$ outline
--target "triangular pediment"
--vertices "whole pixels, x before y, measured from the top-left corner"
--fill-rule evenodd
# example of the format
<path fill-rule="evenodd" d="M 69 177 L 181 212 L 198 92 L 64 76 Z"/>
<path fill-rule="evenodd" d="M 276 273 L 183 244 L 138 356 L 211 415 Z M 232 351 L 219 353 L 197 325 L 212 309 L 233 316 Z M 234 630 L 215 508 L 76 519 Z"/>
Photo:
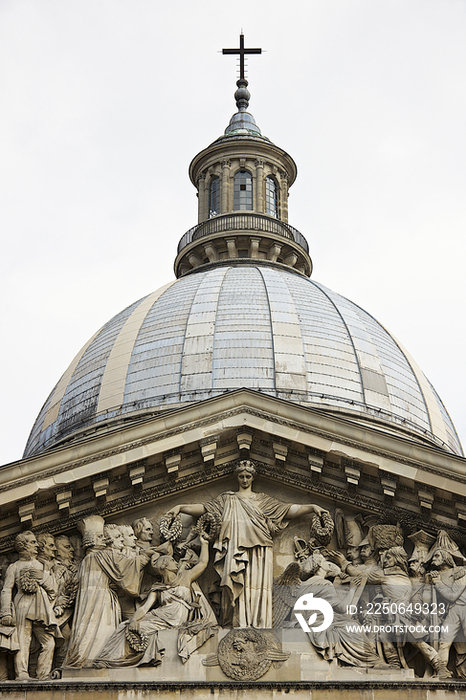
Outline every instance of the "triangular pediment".
<path fill-rule="evenodd" d="M 149 503 L 168 503 L 207 483 L 220 490 L 222 482 L 229 480 L 236 460 L 247 457 L 259 463 L 262 478 L 279 490 L 286 486 L 297 490 L 305 500 L 310 494 L 324 506 L 340 504 L 369 513 L 383 513 L 427 527 L 431 525 L 455 528 L 462 525 L 466 516 L 466 476 L 465 460 L 442 451 L 314 410 L 245 389 L 128 425 L 120 425 L 85 436 L 42 455 L 4 466 L 0 472 L 0 502 L 4 517 L 3 548 L 7 547 L 20 529 L 30 527 L 57 532 L 74 527 L 80 519 L 96 509 L 106 517 L 116 518 L 127 512 L 131 516 Z"/>
<path fill-rule="evenodd" d="M 196 581 L 202 596 L 205 623 L 206 609 L 219 629 L 208 628 L 206 639 L 195 637 L 193 657 L 185 667 L 175 653 L 177 643 L 184 650 L 178 625 L 161 633 L 159 642 L 170 646 L 174 666 L 162 663 L 155 676 L 162 681 L 183 679 L 194 673 L 197 680 L 243 679 L 229 662 L 239 648 L 251 643 L 268 649 L 264 673 L 279 681 L 281 664 L 291 681 L 334 678 L 315 638 L 312 644 L 293 619 L 294 604 L 306 584 L 296 578 L 296 570 L 309 576 L 317 554 L 331 551 L 341 566 L 341 591 L 350 591 L 352 567 L 366 566 L 357 554 L 365 541 L 371 542 L 373 565 L 380 569 L 382 549 L 402 548 L 405 565 L 418 546 L 423 557 L 427 555 L 426 545 L 448 537 L 461 564 L 463 556 L 458 548 L 466 546 L 466 486 L 464 459 L 320 412 L 243 389 L 205 402 L 75 440 L 41 456 L 5 466 L 0 473 L 3 528 L 1 545 L 5 561 L 14 561 L 14 540 L 21 530 L 69 536 L 82 563 L 75 615 L 81 620 L 88 605 L 84 572 L 91 561 L 84 546 L 86 523 L 93 518 L 112 526 L 150 524 L 149 539 L 138 538 L 138 546 L 157 548 L 156 560 L 146 558 L 139 605 L 157 583 L 157 558 L 171 552 L 179 568 L 184 560 L 194 568 L 202 558 L 202 517 L 216 514 L 218 530 L 212 535 L 207 564 Z M 259 591 L 263 609 L 252 622 L 244 621 L 239 603 L 224 607 L 229 580 L 233 590 L 241 579 L 241 591 Z M 349 644 L 348 664 L 370 668 L 389 657 L 387 648 L 361 653 Z M 109 545 L 97 570 L 121 587 L 118 558 L 113 562 Z M 256 469 L 251 500 L 242 498 L 237 473 L 245 464 Z M 87 657 L 70 655 L 72 671 L 64 671 L 65 677 L 88 677 Z M 418 659 L 397 674 L 396 680 L 422 673 L 427 663 Z M 264 674 L 256 656 L 247 664 L 245 680 Z M 124 669 L 98 671 L 104 679 L 123 679 Z M 362 582 L 357 601 L 370 592 Z M 325 577 L 318 581 L 325 601 L 326 588 Z M 99 645 L 105 634 L 92 629 Z M 228 581 L 222 583 L 222 571 L 229 571 Z M 104 647 L 104 663 L 112 651 Z M 237 627 L 260 631 L 234 632 Z M 355 622 L 350 614 L 345 624 Z M 256 569 L 250 562 L 258 557 Z M 267 636 L 273 626 L 275 637 Z M 78 634 L 77 651 L 82 650 Z"/>

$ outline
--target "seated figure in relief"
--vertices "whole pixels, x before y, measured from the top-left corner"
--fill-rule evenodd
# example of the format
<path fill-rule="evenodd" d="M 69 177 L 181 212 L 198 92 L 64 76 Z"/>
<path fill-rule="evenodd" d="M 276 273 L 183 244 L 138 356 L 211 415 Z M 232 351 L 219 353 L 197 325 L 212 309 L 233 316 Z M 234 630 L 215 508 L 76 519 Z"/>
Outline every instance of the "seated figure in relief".
<path fill-rule="evenodd" d="M 123 622 L 105 644 L 94 663 L 95 667 L 128 667 L 144 665 L 157 665 L 162 661 L 163 651 L 158 645 L 158 631 L 176 628 L 180 630 L 178 638 L 178 652 L 183 662 L 213 634 L 216 623 L 216 618 L 207 600 L 195 581 L 204 571 L 208 562 L 208 542 L 201 536 L 201 551 L 198 563 L 191 570 L 179 565 L 171 555 L 153 555 L 152 565 L 163 582 L 154 584 L 144 604 L 137 610 L 129 621 Z"/>
<path fill-rule="evenodd" d="M 304 569 L 309 578 L 304 582 L 299 582 L 299 576 L 294 576 L 293 592 L 295 599 L 307 594 L 323 599 L 330 604 L 334 612 L 333 622 L 324 631 L 314 632 L 311 628 L 307 635 L 314 648 L 329 662 L 335 661 L 340 664 L 359 667 L 382 668 L 388 667 L 377 653 L 375 642 L 359 628 L 358 621 L 346 612 L 351 606 L 356 605 L 365 583 L 365 577 L 362 583 L 357 579 L 349 581 L 349 586 L 336 586 L 329 580 L 340 576 L 341 570 L 336 564 L 330 561 L 316 549 L 306 560 Z M 284 581 L 290 584 L 285 572 L 275 580 L 277 588 L 282 586 Z M 281 598 L 286 599 L 286 591 L 280 591 Z M 289 568 L 297 565 L 292 563 Z M 318 619 L 316 624 L 321 624 Z"/>

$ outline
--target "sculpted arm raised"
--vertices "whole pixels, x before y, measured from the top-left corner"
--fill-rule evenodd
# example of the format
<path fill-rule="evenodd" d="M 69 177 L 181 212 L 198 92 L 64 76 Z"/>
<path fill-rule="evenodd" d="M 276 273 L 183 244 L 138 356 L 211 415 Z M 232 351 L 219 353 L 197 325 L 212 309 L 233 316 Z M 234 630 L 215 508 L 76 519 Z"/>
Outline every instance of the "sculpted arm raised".
<path fill-rule="evenodd" d="M 441 579 L 440 571 L 431 571 L 429 577 L 430 579 L 435 586 L 437 592 L 448 602 L 453 603 L 458 599 L 465 589 L 466 586 L 459 581 L 455 581 L 452 577 L 447 583 Z"/>
<path fill-rule="evenodd" d="M 287 515 L 287 519 L 291 519 L 295 518 L 312 513 L 314 513 L 320 516 L 324 513 L 328 513 L 328 511 L 321 507 L 314 504 L 306 504 L 304 505 L 294 504 L 290 506 Z"/>
<path fill-rule="evenodd" d="M 201 546 L 201 550 L 199 560 L 197 564 L 190 570 L 185 572 L 184 576 L 185 575 L 189 585 L 193 582 L 199 578 L 206 568 L 208 563 L 209 557 L 209 552 L 208 541 L 204 537 L 200 536 Z"/>
<path fill-rule="evenodd" d="M 195 517 L 200 517 L 206 512 L 204 504 L 182 504 L 170 509 L 169 513 L 172 513 L 176 517 L 179 513 L 183 513 Z"/>

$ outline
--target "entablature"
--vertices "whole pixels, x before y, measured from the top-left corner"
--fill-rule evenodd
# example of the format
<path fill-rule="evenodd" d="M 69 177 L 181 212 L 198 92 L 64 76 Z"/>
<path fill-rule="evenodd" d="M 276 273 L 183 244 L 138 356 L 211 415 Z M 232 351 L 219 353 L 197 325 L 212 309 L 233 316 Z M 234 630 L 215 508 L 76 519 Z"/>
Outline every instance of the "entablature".
<path fill-rule="evenodd" d="M 8 548 L 19 531 L 33 527 L 38 531 L 62 532 L 74 527 L 79 520 L 96 510 L 105 517 L 133 511 L 145 503 L 165 499 L 203 484 L 229 478 L 237 459 L 249 458 L 258 463 L 261 477 L 319 497 L 326 506 L 342 504 L 429 530 L 441 527 L 453 530 L 456 541 L 465 542 L 466 482 L 463 459 L 359 427 L 349 422 L 247 390 L 239 391 L 114 431 L 111 435 L 97 437 L 4 467 L 0 473 L 0 512 L 3 526 L 2 549 Z"/>

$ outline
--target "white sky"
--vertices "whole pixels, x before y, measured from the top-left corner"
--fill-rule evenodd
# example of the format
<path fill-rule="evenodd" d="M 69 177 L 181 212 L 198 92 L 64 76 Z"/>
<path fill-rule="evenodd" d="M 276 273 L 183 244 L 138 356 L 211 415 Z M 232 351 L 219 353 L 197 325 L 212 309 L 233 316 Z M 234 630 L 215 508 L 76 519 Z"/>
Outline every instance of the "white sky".
<path fill-rule="evenodd" d="M 251 0 L 240 4 L 213 0 L 78 0 L 2 0 L 0 4 L 0 92 L 1 368 L 2 385 L 0 464 L 19 459 L 40 407 L 78 350 L 99 327 L 130 303 L 173 279 L 172 265 L 179 237 L 197 222 L 197 201 L 186 172 L 191 158 L 222 133 L 235 109 L 236 58 L 219 54 L 223 47 L 237 47 L 242 28 L 247 46 L 261 46 L 267 53 L 249 58 L 250 108 L 263 133 L 295 158 L 300 173 L 289 197 L 290 222 L 307 237 L 314 263 L 313 278 L 362 306 L 384 324 L 409 350 L 439 392 L 466 447 L 465 363 L 466 153 L 466 0 Z"/>

